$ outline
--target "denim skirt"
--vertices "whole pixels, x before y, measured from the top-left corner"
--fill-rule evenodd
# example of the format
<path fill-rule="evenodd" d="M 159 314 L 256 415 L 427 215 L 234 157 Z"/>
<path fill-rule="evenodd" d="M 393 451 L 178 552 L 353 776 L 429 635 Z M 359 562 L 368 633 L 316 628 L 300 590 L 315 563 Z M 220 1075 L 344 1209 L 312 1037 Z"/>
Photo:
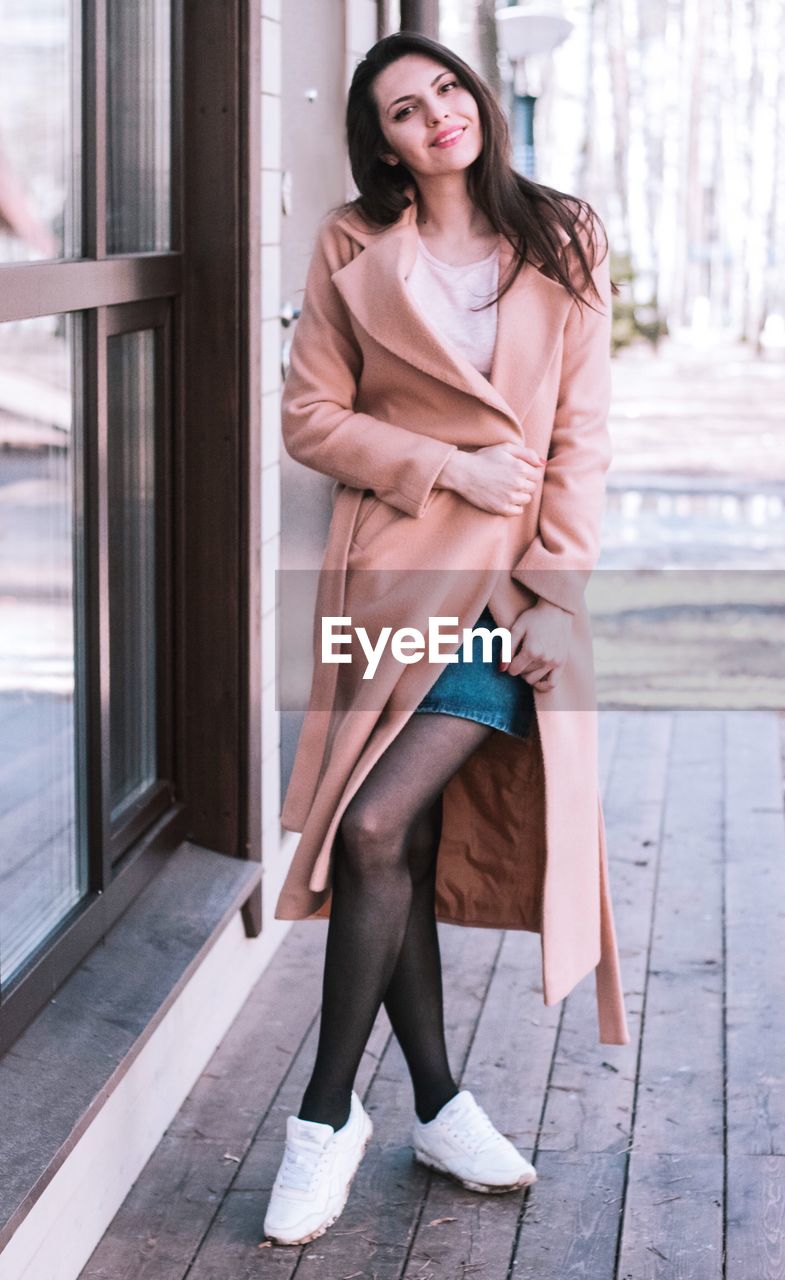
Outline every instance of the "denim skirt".
<path fill-rule="evenodd" d="M 474 636 L 470 661 L 465 643 L 458 651 L 458 662 L 448 664 L 416 708 L 415 712 L 443 713 L 473 720 L 493 727 L 519 738 L 525 738 L 529 735 L 534 708 L 533 688 L 522 676 L 499 670 L 498 664 L 502 648 L 502 636 L 492 637 L 492 660 L 484 662 L 482 636 Z M 487 605 L 473 626 L 481 626 L 493 630 L 497 625 Z"/>

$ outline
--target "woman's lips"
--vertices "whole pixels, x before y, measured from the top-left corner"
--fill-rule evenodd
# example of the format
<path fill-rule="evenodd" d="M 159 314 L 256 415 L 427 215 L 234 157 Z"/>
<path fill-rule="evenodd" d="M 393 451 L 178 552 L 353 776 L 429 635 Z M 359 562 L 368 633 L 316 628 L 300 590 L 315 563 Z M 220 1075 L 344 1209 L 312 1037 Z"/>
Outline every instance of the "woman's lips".
<path fill-rule="evenodd" d="M 430 146 L 441 149 L 451 146 L 461 139 L 467 126 L 458 127 L 458 132 L 453 131 L 442 140 L 433 142 Z"/>

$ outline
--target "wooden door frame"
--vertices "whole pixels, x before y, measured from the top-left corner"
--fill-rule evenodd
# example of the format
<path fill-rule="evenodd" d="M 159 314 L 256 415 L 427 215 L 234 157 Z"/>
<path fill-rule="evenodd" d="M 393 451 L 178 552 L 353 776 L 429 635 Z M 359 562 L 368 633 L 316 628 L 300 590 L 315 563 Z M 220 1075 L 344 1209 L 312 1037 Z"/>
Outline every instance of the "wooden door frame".
<path fill-rule="evenodd" d="M 201 845 L 237 857 L 261 861 L 261 518 L 259 489 L 261 412 L 260 185 L 261 20 L 255 0 L 199 0 L 198 23 L 186 24 L 184 59 L 185 83 L 185 339 L 188 350 L 209 349 L 209 359 L 189 363 L 183 394 L 186 425 L 179 464 L 184 493 L 180 556 L 184 569 L 180 607 L 182 653 L 179 739 L 189 837 Z M 243 909 L 245 928 L 252 937 L 261 931 L 261 887 Z"/>
<path fill-rule="evenodd" d="M 173 698 L 165 739 L 173 747 L 170 803 L 125 850 L 108 848 L 100 804 L 106 767 L 105 715 L 96 674 L 106 662 L 106 518 L 93 521 L 87 543 L 86 661 L 90 669 L 90 724 L 79 787 L 90 786 L 88 890 L 0 995 L 0 1054 L 9 1048 L 54 992 L 157 874 L 176 845 L 186 838 L 231 857 L 261 860 L 260 423 L 260 166 L 261 20 L 255 0 L 200 0 L 199 5 L 173 3 L 187 18 L 175 32 L 174 101 L 182 100 L 183 111 L 173 110 L 173 249 L 167 252 L 105 257 L 105 128 L 105 0 L 85 0 L 84 43 L 94 70 L 83 82 L 85 140 L 83 259 L 0 266 L 0 321 L 83 310 L 83 413 L 105 429 L 106 398 L 102 370 L 108 307 L 168 307 L 167 341 L 171 343 L 173 376 L 165 391 L 172 408 L 171 544 L 175 571 L 171 579 L 171 666 Z M 255 937 L 261 930 L 261 886 L 242 907 L 246 933 Z M 101 487 L 94 439 L 84 481 L 93 501 Z"/>

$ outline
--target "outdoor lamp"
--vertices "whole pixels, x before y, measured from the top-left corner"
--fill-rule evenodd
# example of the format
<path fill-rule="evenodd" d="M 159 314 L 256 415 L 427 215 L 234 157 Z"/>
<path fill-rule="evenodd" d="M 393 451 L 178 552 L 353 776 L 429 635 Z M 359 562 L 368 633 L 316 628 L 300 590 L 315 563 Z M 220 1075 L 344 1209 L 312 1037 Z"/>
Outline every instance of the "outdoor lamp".
<path fill-rule="evenodd" d="M 497 41 L 500 52 L 505 55 L 512 69 L 512 118 L 513 164 L 518 171 L 533 179 L 537 173 L 534 140 L 534 113 L 536 98 L 541 91 L 546 66 L 552 53 L 571 34 L 574 24 L 562 15 L 561 4 L 529 0 L 529 3 L 513 4 L 495 10 Z"/>

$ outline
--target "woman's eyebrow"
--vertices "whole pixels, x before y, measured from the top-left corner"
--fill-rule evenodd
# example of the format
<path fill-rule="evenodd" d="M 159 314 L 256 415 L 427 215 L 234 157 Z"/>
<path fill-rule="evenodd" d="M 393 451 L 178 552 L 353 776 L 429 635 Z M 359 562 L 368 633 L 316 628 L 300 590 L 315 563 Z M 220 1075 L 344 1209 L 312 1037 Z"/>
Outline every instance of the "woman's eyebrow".
<path fill-rule="evenodd" d="M 413 94 L 406 94 L 393 101 L 388 107 L 388 111 L 392 109 L 396 105 L 404 101 L 408 98 L 416 96 Z M 431 82 L 431 87 L 433 87 L 441 77 L 446 74 L 451 74 L 449 70 L 439 73 Z"/>

